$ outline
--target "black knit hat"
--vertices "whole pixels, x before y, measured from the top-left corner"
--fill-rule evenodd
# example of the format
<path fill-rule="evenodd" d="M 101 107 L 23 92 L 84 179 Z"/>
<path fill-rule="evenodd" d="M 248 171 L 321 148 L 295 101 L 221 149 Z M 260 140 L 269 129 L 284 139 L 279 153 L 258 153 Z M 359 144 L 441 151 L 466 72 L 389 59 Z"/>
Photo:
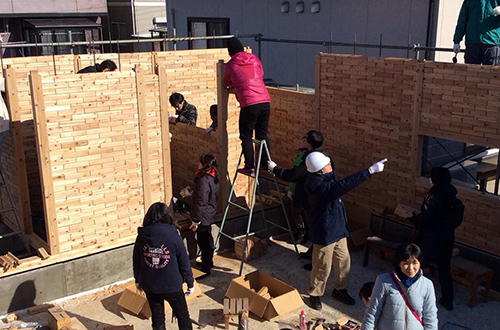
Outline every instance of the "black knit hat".
<path fill-rule="evenodd" d="M 243 52 L 244 50 L 244 48 L 242 44 L 236 37 L 231 37 L 233 38 L 228 39 L 227 44 L 228 52 L 230 56 L 231 56 L 239 52 Z"/>

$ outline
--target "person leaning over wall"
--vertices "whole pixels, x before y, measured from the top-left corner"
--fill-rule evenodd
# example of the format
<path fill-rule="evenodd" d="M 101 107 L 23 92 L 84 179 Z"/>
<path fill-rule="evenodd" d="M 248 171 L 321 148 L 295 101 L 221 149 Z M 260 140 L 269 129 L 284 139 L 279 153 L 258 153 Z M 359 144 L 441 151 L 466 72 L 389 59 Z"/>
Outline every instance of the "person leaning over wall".
<path fill-rule="evenodd" d="M 386 159 L 379 161 L 368 168 L 348 176 L 341 180 L 337 180 L 330 158 L 319 152 L 310 152 L 305 161 L 308 172 L 305 183 L 305 188 L 311 209 L 311 221 L 310 226 L 313 241 L 312 270 L 310 278 L 309 300 L 312 308 L 318 310 L 322 308 L 321 298 L 325 291 L 328 278 L 333 264 L 334 279 L 332 296 L 337 300 L 348 305 L 355 305 L 355 300 L 348 294 L 347 289 L 350 271 L 350 257 L 347 245 L 347 238 L 349 234 L 345 208 L 342 202 L 341 197 L 375 174 L 383 171 Z"/>
<path fill-rule="evenodd" d="M 424 276 L 420 266 L 421 252 L 420 248 L 414 244 L 402 244 L 396 252 L 393 261 L 393 270 L 389 273 L 382 274 L 377 277 L 363 321 L 361 330 L 438 330 L 437 312 L 433 282 Z"/>
<path fill-rule="evenodd" d="M 197 116 L 197 108 L 193 105 L 187 102 L 182 94 L 176 92 L 170 95 L 169 101 L 171 105 L 175 110 L 175 114 L 169 116 L 169 120 L 176 123 L 180 122 L 189 125 L 196 126 Z"/>
<path fill-rule="evenodd" d="M 218 124 L 217 113 L 217 104 L 212 104 L 214 105 L 211 105 L 209 110 L 210 112 L 210 117 L 212 121 L 212 123 L 205 131 L 206 133 L 215 132 L 217 129 Z"/>
<path fill-rule="evenodd" d="M 244 168 L 237 170 L 244 174 L 253 175 L 255 169 L 253 144 L 252 139 L 254 129 L 255 131 L 255 140 L 265 140 L 269 150 L 268 127 L 270 112 L 270 97 L 263 80 L 263 70 L 262 65 L 258 57 L 253 54 L 244 51 L 244 47 L 237 38 L 233 37 L 227 41 L 228 52 L 231 57 L 230 61 L 225 66 L 223 80 L 226 87 L 230 88 L 234 88 L 238 102 L 240 103 L 239 130 L 240 138 L 245 161 Z M 268 158 L 267 153 L 263 150 L 262 155 L 262 163 L 265 168 Z"/>
<path fill-rule="evenodd" d="M 500 65 L 500 0 L 464 0 L 461 8 L 453 38 L 454 45 L 453 48 L 456 54 L 460 51 L 460 43 L 465 34 L 465 63 L 472 64 L 495 65 Z"/>
<path fill-rule="evenodd" d="M 106 72 L 115 71 L 117 68 L 116 64 L 111 60 L 106 60 L 102 62 L 101 63 L 101 64 L 96 63 L 96 64 L 92 66 L 88 66 L 82 69 L 77 72 L 79 74 L 85 73 Z"/>
<path fill-rule="evenodd" d="M 194 280 L 189 259 L 180 234 L 172 222 L 168 207 L 165 203 L 157 202 L 150 206 L 143 220 L 143 226 L 138 228 L 138 235 L 134 244 L 133 257 L 133 272 L 137 289 L 145 292 L 152 314 L 152 324 L 153 330 L 165 330 L 165 316 L 164 301 L 167 300 L 177 318 L 179 330 L 192 330 L 192 325 L 185 297 L 194 293 Z M 187 293 L 183 292 L 182 285 L 185 281 L 187 285 Z"/>

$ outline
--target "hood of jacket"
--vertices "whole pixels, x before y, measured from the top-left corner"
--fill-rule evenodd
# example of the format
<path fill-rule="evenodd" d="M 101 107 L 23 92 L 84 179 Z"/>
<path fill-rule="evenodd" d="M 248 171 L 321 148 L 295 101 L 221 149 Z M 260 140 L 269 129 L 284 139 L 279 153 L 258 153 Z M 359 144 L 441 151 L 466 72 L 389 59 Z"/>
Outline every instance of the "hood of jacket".
<path fill-rule="evenodd" d="M 154 223 L 147 226 L 138 228 L 138 238 L 145 243 L 151 246 L 157 246 L 161 245 L 164 241 L 169 239 L 173 235 L 178 235 L 177 229 L 173 225 L 162 223 Z"/>

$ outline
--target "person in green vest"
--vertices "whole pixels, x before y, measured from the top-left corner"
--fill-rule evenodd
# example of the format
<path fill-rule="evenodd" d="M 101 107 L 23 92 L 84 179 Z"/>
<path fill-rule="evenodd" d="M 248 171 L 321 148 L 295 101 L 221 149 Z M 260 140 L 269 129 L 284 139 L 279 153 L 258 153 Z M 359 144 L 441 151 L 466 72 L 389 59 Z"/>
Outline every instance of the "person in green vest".
<path fill-rule="evenodd" d="M 499 65 L 500 63 L 500 0 L 464 0 L 460 12 L 453 39 L 454 44 L 453 48 L 455 53 L 460 53 L 460 43 L 465 35 L 465 63 L 472 64 L 495 65 Z"/>

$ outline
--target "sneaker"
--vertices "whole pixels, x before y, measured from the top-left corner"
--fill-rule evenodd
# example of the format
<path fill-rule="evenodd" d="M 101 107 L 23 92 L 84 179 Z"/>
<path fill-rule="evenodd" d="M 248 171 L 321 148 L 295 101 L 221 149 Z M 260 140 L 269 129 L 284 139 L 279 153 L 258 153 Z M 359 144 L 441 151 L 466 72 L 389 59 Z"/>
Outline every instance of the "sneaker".
<path fill-rule="evenodd" d="M 303 268 L 308 271 L 311 271 L 312 269 L 312 263 L 308 263 L 308 264 L 303 265 Z"/>
<path fill-rule="evenodd" d="M 439 302 L 446 310 L 451 311 L 454 309 L 453 302 L 449 302 L 443 298 L 441 298 L 440 297 Z"/>
<path fill-rule="evenodd" d="M 351 297 L 348 293 L 346 289 L 340 290 L 333 289 L 332 296 L 333 297 L 339 301 L 347 305 L 355 305 L 355 299 Z"/>
<path fill-rule="evenodd" d="M 309 296 L 310 305 L 311 305 L 310 307 L 316 310 L 320 311 L 322 309 L 322 305 L 321 300 L 319 296 Z"/>
<path fill-rule="evenodd" d="M 244 175 L 246 175 L 250 176 L 255 175 L 255 170 L 254 168 L 250 168 L 245 166 L 244 168 L 238 169 L 238 172 Z"/>

